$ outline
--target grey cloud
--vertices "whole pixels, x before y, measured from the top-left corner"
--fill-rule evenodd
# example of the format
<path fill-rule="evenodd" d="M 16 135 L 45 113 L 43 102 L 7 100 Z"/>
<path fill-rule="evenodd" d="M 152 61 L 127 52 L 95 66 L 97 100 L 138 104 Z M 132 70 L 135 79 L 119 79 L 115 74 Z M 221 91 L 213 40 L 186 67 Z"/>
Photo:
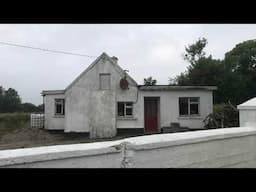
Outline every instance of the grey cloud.
<path fill-rule="evenodd" d="M 15 43 L 44 48 L 53 49 L 97 56 L 103 52 L 107 52 L 110 56 L 114 55 L 118 57 L 120 66 L 129 70 L 130 73 L 138 83 L 142 83 L 144 77 L 152 76 L 158 80 L 159 84 L 168 84 L 168 77 L 173 77 L 184 71 L 188 65 L 181 57 L 185 46 L 192 43 L 199 37 L 206 37 L 209 43 L 206 49 L 207 53 L 211 53 L 216 58 L 223 58 L 225 52 L 230 50 L 238 43 L 245 40 L 255 38 L 256 25 L 210 25 L 162 24 L 117 24 L 83 24 L 79 25 L 73 24 L 16 24 L 0 24 L 0 41 Z M 0 45 L 0 85 L 7 88 L 12 87 L 16 89 L 21 95 L 23 102 L 31 102 L 35 104 L 42 103 L 41 91 L 47 89 L 63 89 L 93 61 L 93 59 L 82 57 L 52 53 L 40 51 Z"/>

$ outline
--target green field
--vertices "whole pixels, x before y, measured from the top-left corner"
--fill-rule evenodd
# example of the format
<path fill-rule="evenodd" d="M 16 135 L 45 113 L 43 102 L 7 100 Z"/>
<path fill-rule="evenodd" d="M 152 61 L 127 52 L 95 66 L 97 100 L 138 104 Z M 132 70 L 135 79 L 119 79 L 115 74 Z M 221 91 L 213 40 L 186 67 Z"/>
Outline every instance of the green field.
<path fill-rule="evenodd" d="M 30 114 L 28 113 L 0 113 L 0 139 L 5 135 L 10 133 L 16 130 L 22 128 L 31 126 L 30 125 Z"/>

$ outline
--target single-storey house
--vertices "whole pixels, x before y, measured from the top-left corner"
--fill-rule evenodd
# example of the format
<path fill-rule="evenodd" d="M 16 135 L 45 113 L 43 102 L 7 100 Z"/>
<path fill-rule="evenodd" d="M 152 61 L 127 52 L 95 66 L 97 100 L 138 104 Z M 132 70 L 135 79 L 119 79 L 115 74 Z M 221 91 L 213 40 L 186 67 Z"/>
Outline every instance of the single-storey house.
<path fill-rule="evenodd" d="M 96 138 L 113 137 L 120 131 L 138 131 L 142 133 L 159 133 L 162 127 L 168 126 L 172 123 L 177 123 L 181 126 L 193 129 L 203 128 L 203 119 L 213 111 L 213 90 L 218 89 L 214 86 L 180 86 L 158 85 L 148 86 L 138 85 L 136 81 L 119 66 L 117 57 L 109 57 L 106 53 L 103 53 L 84 71 L 64 90 L 50 90 L 42 92 L 45 109 L 45 119 L 44 128 L 50 130 L 64 130 L 64 132 L 80 132 L 89 133 L 91 138 Z"/>

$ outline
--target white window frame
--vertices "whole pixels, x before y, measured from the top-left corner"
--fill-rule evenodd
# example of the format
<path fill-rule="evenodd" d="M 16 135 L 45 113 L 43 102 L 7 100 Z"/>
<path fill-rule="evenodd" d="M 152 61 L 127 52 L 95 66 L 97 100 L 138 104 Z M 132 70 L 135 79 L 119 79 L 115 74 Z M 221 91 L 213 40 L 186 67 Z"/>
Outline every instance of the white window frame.
<path fill-rule="evenodd" d="M 117 116 L 120 118 L 132 118 L 134 113 L 133 106 L 133 102 L 121 102 L 121 101 L 117 103 L 117 111 L 118 109 L 118 105 L 119 103 L 123 103 L 124 105 L 124 116 L 119 116 L 118 111 L 117 112 Z M 126 109 L 130 108 L 132 109 L 132 115 L 127 115 L 126 110 Z M 131 106 L 127 106 L 127 104 L 131 104 Z"/>
<path fill-rule="evenodd" d="M 56 98 L 55 101 L 55 114 L 54 112 L 55 116 L 62 116 L 66 115 L 64 114 L 65 100 L 62 98 Z M 61 112 L 62 113 L 57 113 L 57 106 L 58 104 L 62 105 Z"/>
<path fill-rule="evenodd" d="M 200 116 L 200 97 L 180 97 L 179 98 L 180 101 L 180 98 L 187 98 L 188 100 L 188 114 L 186 115 L 181 115 L 180 112 L 180 108 L 179 109 L 179 116 Z M 191 114 L 190 107 L 191 104 L 198 104 L 198 114 Z M 190 101 L 191 98 L 194 99 L 192 98 L 196 98 L 199 100 L 197 101 Z M 179 106 L 180 107 L 180 104 Z"/>

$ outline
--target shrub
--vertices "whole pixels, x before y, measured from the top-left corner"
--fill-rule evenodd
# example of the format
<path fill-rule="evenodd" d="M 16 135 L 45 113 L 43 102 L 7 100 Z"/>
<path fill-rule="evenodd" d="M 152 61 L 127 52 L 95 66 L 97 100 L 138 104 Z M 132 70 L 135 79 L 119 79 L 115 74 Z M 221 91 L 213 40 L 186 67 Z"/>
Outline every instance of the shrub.
<path fill-rule="evenodd" d="M 239 114 L 237 109 L 230 103 L 225 103 L 221 104 L 217 104 L 213 106 L 213 113 L 209 114 L 203 121 L 205 125 L 204 127 L 207 128 L 211 129 L 212 128 L 217 128 L 234 127 L 238 127 L 239 125 Z"/>

